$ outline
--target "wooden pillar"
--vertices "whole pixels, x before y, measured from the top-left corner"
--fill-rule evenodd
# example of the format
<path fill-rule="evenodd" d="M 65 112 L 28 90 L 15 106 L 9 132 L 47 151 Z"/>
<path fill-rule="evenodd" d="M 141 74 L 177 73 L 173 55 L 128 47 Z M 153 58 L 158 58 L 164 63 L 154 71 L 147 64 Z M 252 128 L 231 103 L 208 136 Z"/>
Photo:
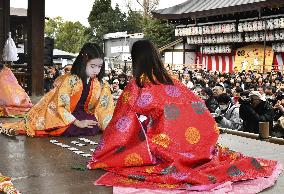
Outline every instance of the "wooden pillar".
<path fill-rule="evenodd" d="M 186 54 L 185 56 L 185 51 L 186 47 L 185 46 L 186 42 L 184 37 L 183 39 L 183 43 L 182 41 L 183 45 L 183 62 L 184 66 L 186 61 L 185 60 Z"/>
<path fill-rule="evenodd" d="M 45 9 L 45 0 L 28 0 L 28 51 L 28 72 L 30 73 L 29 86 L 29 91 L 32 96 L 39 96 L 44 94 L 44 31 Z"/>
<path fill-rule="evenodd" d="M 203 32 L 204 34 L 203 30 L 203 26 L 201 26 L 202 30 L 202 34 L 201 47 L 202 48 L 201 51 L 201 59 L 199 59 L 199 64 L 201 60 L 202 68 L 203 70 L 203 57 L 204 43 L 204 39 Z"/>
<path fill-rule="evenodd" d="M 8 37 L 8 33 L 10 30 L 10 0 L 0 0 L 0 61 L 2 61 L 3 48 L 6 40 Z"/>

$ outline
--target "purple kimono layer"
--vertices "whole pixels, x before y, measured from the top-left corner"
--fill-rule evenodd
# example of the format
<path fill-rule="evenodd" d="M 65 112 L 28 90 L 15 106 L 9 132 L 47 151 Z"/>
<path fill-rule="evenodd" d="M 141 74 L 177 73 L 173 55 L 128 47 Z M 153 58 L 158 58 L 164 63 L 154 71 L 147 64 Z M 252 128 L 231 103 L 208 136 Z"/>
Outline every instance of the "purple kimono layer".
<path fill-rule="evenodd" d="M 84 105 L 87 99 L 90 89 L 90 81 L 88 84 L 84 83 L 83 91 L 79 101 L 75 109 L 72 113 L 75 118 L 79 120 L 93 120 L 97 121 L 96 117 L 93 115 L 87 113 L 84 109 Z M 62 135 L 63 136 L 90 136 L 98 134 L 98 133 L 100 130 L 99 126 L 97 125 L 96 125 L 92 128 L 79 128 L 73 124 L 68 127 Z"/>

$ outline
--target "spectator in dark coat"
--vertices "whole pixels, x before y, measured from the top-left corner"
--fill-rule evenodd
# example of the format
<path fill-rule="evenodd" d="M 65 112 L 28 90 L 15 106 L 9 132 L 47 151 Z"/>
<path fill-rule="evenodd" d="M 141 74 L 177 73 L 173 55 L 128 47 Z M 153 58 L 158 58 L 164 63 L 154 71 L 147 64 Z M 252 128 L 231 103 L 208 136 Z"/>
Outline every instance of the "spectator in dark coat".
<path fill-rule="evenodd" d="M 249 132 L 258 134 L 259 132 L 259 122 L 269 122 L 270 124 L 270 130 L 272 133 L 273 125 L 274 111 L 272 107 L 258 91 L 251 91 L 249 95 L 249 100 L 244 100 L 242 97 L 240 100 L 240 117 L 243 121 L 243 130 Z"/>
<path fill-rule="evenodd" d="M 201 94 L 202 94 L 201 97 L 205 102 L 206 106 L 211 113 L 215 113 L 215 112 L 219 105 L 217 101 L 213 96 L 213 94 L 212 90 L 208 87 L 202 89 Z"/>
<path fill-rule="evenodd" d="M 127 78 L 126 74 L 123 73 L 118 75 L 119 83 L 119 89 L 124 90 L 124 89 L 127 84 Z"/>

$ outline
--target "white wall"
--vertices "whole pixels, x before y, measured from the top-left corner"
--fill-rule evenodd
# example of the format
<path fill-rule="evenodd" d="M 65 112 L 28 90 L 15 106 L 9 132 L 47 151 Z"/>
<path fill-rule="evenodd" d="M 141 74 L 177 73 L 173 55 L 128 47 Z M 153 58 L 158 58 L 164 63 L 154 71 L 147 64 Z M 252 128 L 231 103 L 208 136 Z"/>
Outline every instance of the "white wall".
<path fill-rule="evenodd" d="M 164 63 L 167 64 L 184 64 L 183 61 L 183 52 L 165 52 L 164 57 Z M 185 64 L 195 64 L 196 53 L 194 52 L 185 52 Z M 183 49 L 183 43 L 180 43 L 171 48 L 172 49 Z M 191 45 L 188 45 L 186 42 L 185 47 L 185 49 L 195 49 L 195 46 Z"/>
<path fill-rule="evenodd" d="M 173 52 L 173 64 L 183 64 L 183 52 Z"/>
<path fill-rule="evenodd" d="M 185 64 L 195 64 L 196 53 L 194 52 L 185 52 Z"/>
<path fill-rule="evenodd" d="M 173 64 L 172 57 L 172 52 L 165 52 L 165 55 L 164 59 L 165 59 L 164 63 L 167 64 Z"/>

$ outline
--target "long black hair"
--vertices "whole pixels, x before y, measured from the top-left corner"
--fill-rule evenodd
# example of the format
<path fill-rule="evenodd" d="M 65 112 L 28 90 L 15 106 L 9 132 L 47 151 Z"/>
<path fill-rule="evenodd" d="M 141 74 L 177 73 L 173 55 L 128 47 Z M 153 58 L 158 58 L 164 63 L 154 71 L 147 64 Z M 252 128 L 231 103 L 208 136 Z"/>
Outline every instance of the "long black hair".
<path fill-rule="evenodd" d="M 71 74 L 76 75 L 81 78 L 84 82 L 87 80 L 86 67 L 88 61 L 94 59 L 99 58 L 104 59 L 104 55 L 101 49 L 97 44 L 93 43 L 86 43 L 82 48 L 80 51 L 80 52 L 72 66 L 71 70 Z M 97 77 L 99 81 L 102 81 L 103 76 L 104 78 L 105 70 L 105 64 L 103 61 L 103 64 L 99 73 L 96 77 Z"/>
<path fill-rule="evenodd" d="M 158 52 L 158 51 L 152 42 L 146 39 L 142 39 L 144 40 L 139 40 L 134 43 L 131 51 L 132 63 L 133 75 L 136 80 L 136 84 L 140 87 L 143 87 L 143 84 L 140 79 L 142 75 L 145 75 L 153 84 L 157 84 L 159 83 L 167 85 L 173 85 L 173 82 L 170 76 L 164 66 L 161 60 L 161 58 Z"/>

